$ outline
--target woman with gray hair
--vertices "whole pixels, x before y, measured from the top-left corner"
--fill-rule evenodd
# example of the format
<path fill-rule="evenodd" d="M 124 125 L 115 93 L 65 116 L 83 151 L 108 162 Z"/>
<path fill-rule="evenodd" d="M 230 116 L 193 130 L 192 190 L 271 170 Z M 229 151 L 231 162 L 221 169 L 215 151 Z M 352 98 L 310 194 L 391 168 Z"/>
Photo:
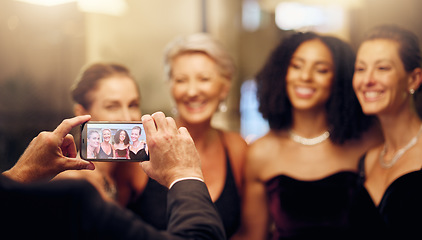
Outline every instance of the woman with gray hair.
<path fill-rule="evenodd" d="M 171 95 L 174 101 L 177 111 L 175 119 L 178 127 L 186 127 L 192 136 L 201 159 L 203 173 L 211 196 L 223 221 L 228 238 L 235 233 L 240 223 L 240 207 L 242 183 L 242 173 L 247 145 L 238 133 L 225 131 L 215 128 L 211 124 L 211 120 L 215 112 L 222 108 L 222 104 L 229 93 L 235 68 L 232 58 L 218 42 L 208 35 L 203 33 L 199 33 L 180 37 L 168 44 L 165 53 L 165 70 L 170 88 Z M 129 203 L 128 207 L 138 214 L 147 222 L 160 229 L 166 229 L 166 189 L 152 179 L 149 179 L 139 197 L 133 202 Z"/>

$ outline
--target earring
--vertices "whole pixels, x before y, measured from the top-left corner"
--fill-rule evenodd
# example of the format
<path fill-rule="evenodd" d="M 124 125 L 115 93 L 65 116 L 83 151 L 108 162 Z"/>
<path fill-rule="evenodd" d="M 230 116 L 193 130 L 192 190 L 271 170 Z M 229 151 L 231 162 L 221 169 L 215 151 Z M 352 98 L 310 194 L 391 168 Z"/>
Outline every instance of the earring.
<path fill-rule="evenodd" d="M 227 106 L 225 102 L 226 101 L 222 101 L 222 103 L 221 101 L 218 107 L 219 111 L 223 113 L 227 112 L 228 107 Z"/>
<path fill-rule="evenodd" d="M 409 92 L 412 96 L 415 92 L 415 90 L 414 89 L 410 89 Z"/>

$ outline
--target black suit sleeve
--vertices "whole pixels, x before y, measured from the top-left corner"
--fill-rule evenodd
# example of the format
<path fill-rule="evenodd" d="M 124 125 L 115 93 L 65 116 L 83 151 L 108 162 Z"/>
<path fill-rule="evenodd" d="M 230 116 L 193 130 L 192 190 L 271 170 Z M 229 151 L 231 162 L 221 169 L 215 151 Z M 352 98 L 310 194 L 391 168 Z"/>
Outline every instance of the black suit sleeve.
<path fill-rule="evenodd" d="M 141 220 L 131 212 L 112 203 L 105 202 L 92 185 L 85 181 L 74 180 L 58 181 L 46 184 L 26 185 L 19 184 L 0 176 L 0 203 L 2 236 L 9 236 L 13 239 L 39 238 L 46 239 L 140 239 L 148 240 L 155 239 L 224 239 L 224 229 L 211 201 L 205 183 L 193 180 L 187 180 L 177 183 L 169 192 L 169 207 L 170 217 L 168 231 L 158 231 Z"/>
<path fill-rule="evenodd" d="M 172 234 L 185 236 L 190 239 L 225 239 L 225 234 L 223 225 L 218 213 L 209 195 L 206 185 L 202 182 L 195 180 L 185 180 L 175 184 L 168 192 L 167 208 L 169 213 L 167 230 Z"/>

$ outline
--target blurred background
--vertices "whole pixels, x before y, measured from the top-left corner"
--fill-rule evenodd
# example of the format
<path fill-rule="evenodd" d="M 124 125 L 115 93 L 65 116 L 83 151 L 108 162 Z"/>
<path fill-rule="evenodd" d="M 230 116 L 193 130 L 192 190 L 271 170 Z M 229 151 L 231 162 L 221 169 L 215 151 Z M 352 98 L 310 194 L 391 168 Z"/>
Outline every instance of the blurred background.
<path fill-rule="evenodd" d="M 31 140 L 41 131 L 54 129 L 62 120 L 73 116 L 72 103 L 69 89 L 83 66 L 97 61 L 121 63 L 129 67 L 139 84 L 142 97 L 141 113 L 152 113 L 159 110 L 171 115 L 171 103 L 163 72 L 162 56 L 165 45 L 177 36 L 197 32 L 208 32 L 223 43 L 234 58 L 237 66 L 237 73 L 228 102 L 228 112 L 217 114 L 213 120 L 215 126 L 241 133 L 248 141 L 253 141 L 269 129 L 258 113 L 253 78 L 262 66 L 272 50 L 282 38 L 293 31 L 304 31 L 309 30 L 337 36 L 349 42 L 356 49 L 360 38 L 369 28 L 382 23 L 395 23 L 415 32 L 422 40 L 421 16 L 422 1 L 416 0 L 190 0 L 0 0 L 0 170 L 8 169 L 17 160 Z"/>

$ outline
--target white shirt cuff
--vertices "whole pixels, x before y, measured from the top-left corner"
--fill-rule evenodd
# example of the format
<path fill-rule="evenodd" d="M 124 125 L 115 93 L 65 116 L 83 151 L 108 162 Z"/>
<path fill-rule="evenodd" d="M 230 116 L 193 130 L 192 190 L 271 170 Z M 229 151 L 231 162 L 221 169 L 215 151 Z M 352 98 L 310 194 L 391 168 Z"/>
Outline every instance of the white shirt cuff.
<path fill-rule="evenodd" d="M 170 184 L 169 189 L 171 189 L 175 183 L 185 180 L 197 180 L 203 182 L 204 182 L 204 180 L 200 178 L 196 177 L 183 177 L 185 178 L 180 178 L 175 180 Z"/>

